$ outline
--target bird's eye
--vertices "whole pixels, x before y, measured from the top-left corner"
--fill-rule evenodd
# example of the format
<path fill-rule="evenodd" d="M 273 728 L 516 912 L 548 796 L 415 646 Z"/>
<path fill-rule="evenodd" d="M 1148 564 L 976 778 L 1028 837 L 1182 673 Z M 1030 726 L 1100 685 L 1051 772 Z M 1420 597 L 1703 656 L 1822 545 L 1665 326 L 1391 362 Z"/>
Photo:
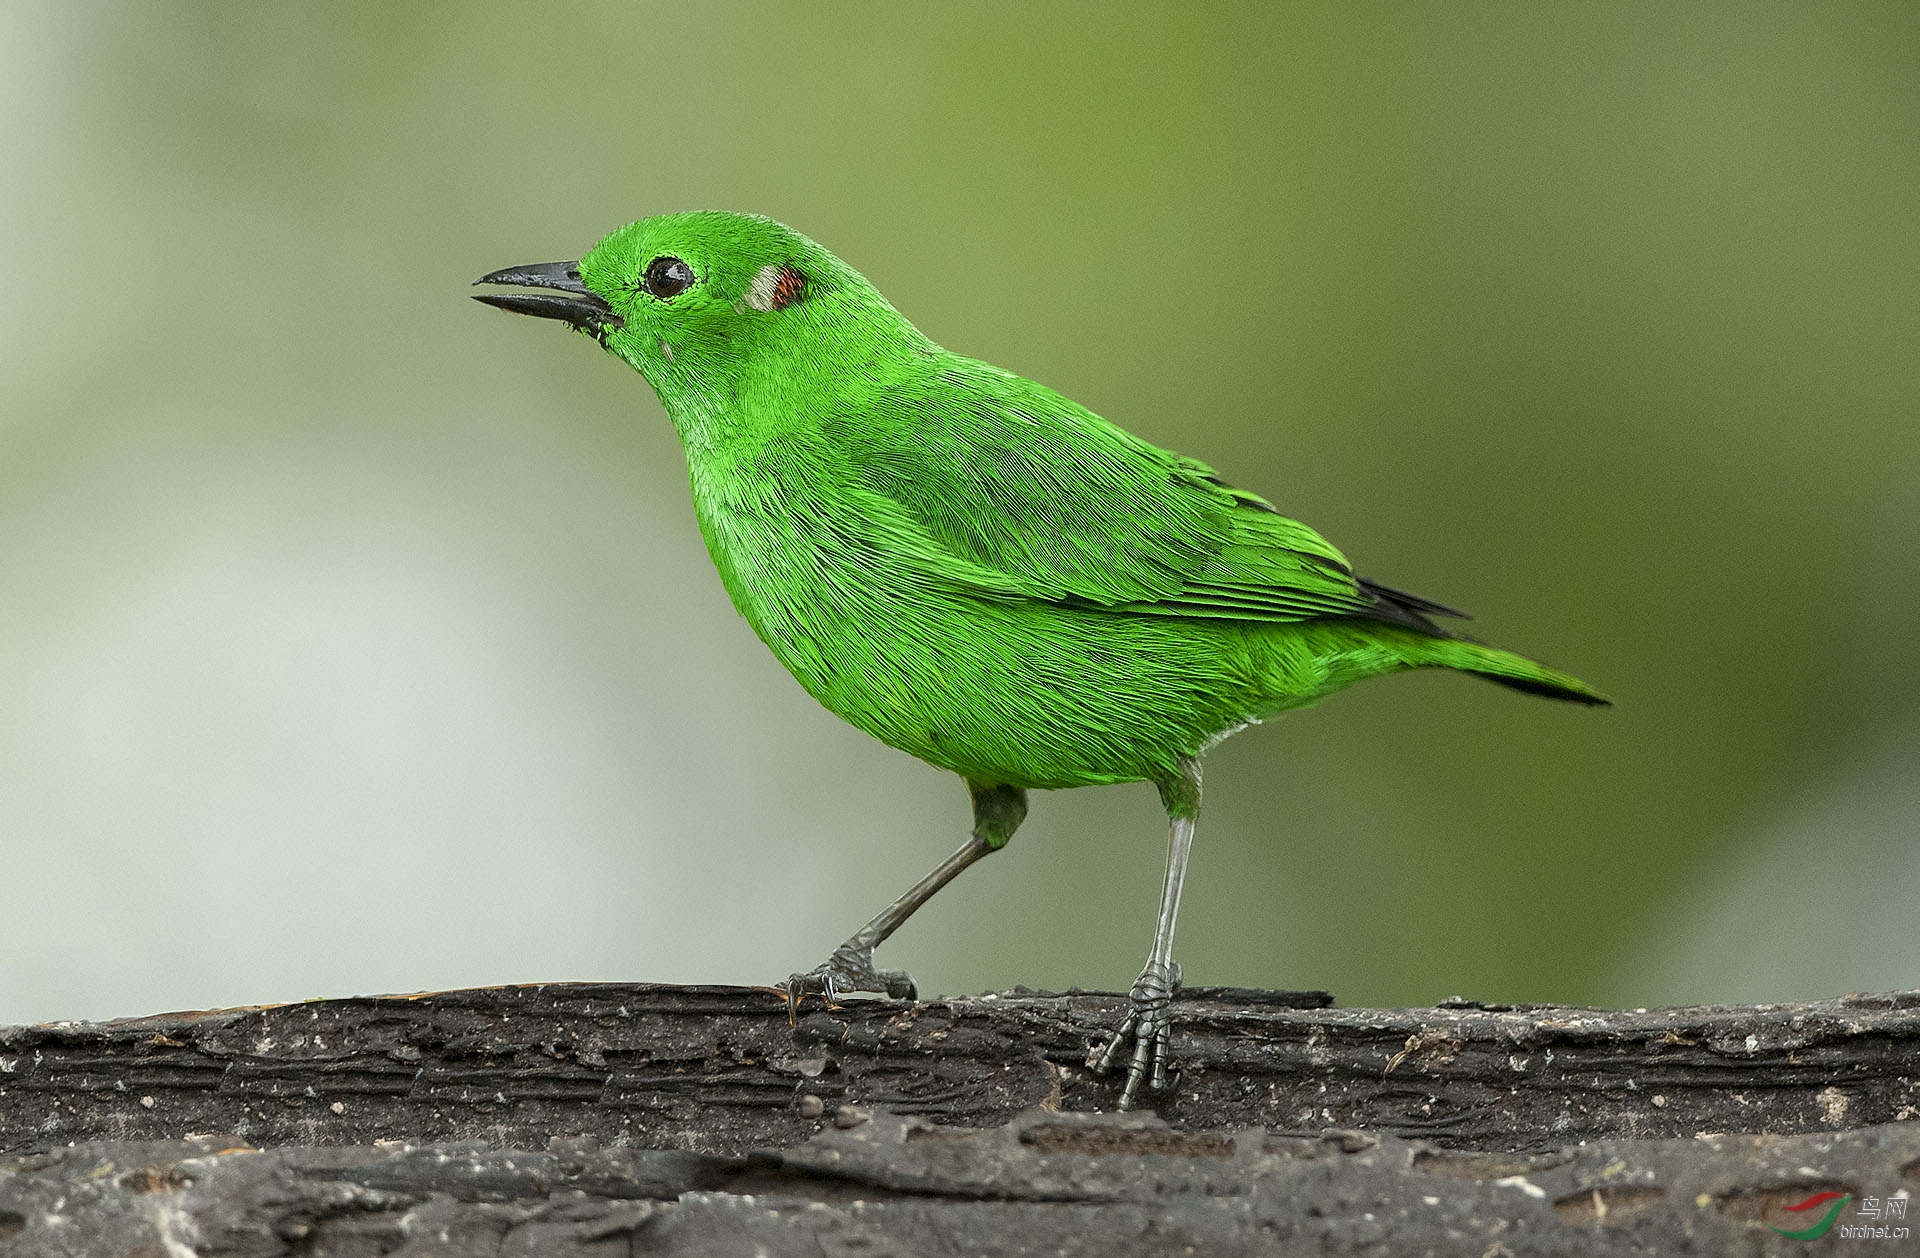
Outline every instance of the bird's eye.
<path fill-rule="evenodd" d="M 642 280 L 647 291 L 656 298 L 669 299 L 677 296 L 695 283 L 696 278 L 690 266 L 680 258 L 665 255 L 654 258 L 648 265 Z"/>

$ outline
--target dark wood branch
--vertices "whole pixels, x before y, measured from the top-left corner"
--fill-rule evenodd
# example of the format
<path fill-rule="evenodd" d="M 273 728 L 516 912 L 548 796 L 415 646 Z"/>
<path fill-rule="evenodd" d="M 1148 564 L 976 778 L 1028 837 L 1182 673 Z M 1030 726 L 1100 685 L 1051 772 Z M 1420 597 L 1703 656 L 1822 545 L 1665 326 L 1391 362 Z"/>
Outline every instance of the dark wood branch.
<path fill-rule="evenodd" d="M 1118 995 L 1025 993 L 916 1003 L 809 1004 L 791 1025 L 783 999 L 769 989 L 556 984 L 347 1000 L 0 1031 L 0 1255 L 166 1252 L 159 1228 L 189 1229 L 197 1254 L 384 1253 L 430 1232 L 457 1238 L 421 1253 L 784 1252 L 857 1236 L 905 1250 L 1076 1252 L 1457 1252 L 1622 1253 L 1687 1237 L 1700 1252 L 1789 1246 L 1765 1226 L 1808 1223 L 1782 1207 L 1821 1190 L 1903 1202 L 1920 1180 L 1920 992 L 1787 1005 L 1625 1012 L 1464 1004 L 1417 1010 L 1334 1010 L 1323 995 L 1199 988 L 1179 1001 L 1176 1044 L 1185 1072 L 1157 1118 L 1107 1115 L 1114 1091 L 1084 1064 L 1125 1003 Z"/>
<path fill-rule="evenodd" d="M 856 999 L 830 1010 L 811 999 L 791 1025 L 785 999 L 770 989 L 570 983 L 355 999 L 0 1030 L 0 1152 L 27 1152 L 83 1139 L 146 1140 L 219 1132 L 266 1143 L 365 1144 L 394 1135 L 538 1148 L 555 1135 L 731 1155 L 804 1141 L 821 1123 L 801 1110 L 804 1096 L 928 1116 L 945 1124 L 996 1125 L 1037 1104 L 1076 1112 L 1112 1108 L 1113 1086 L 1087 1072 L 1087 1055 L 1124 1011 L 1119 995 L 1015 993 L 913 1004 Z M 1413 1010 L 1332 1009 L 1323 994 L 1197 988 L 1179 1000 L 1175 1048 L 1184 1069 L 1175 1094 L 1157 1107 L 1176 1128 L 1364 1129 L 1479 1150 L 1538 1152 L 1583 1139 L 1690 1137 L 1702 1132 L 1799 1133 L 1907 1119 L 1920 1103 L 1920 992 L 1791 1005 L 1626 1011 L 1465 1004 Z"/>

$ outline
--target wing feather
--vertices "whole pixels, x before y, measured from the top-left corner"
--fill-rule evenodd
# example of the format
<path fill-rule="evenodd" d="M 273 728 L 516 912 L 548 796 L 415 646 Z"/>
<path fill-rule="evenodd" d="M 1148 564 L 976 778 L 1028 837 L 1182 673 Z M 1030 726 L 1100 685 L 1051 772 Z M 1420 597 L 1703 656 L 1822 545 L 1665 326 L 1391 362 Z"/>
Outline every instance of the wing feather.
<path fill-rule="evenodd" d="M 867 509 L 876 516 L 901 514 L 927 538 L 918 555 L 941 578 L 991 597 L 1020 597 L 1131 614 L 1280 621 L 1344 615 L 1376 616 L 1439 631 L 1421 613 L 1446 610 L 1411 596 L 1383 604 L 1380 587 L 1358 580 L 1340 552 L 1308 526 L 1284 516 L 1267 500 L 1224 483 L 1208 466 L 1141 441 L 1048 388 L 981 363 L 943 355 L 924 376 L 890 390 L 881 416 L 865 411 L 829 417 L 824 435 L 846 463 L 855 492 L 873 495 Z"/>

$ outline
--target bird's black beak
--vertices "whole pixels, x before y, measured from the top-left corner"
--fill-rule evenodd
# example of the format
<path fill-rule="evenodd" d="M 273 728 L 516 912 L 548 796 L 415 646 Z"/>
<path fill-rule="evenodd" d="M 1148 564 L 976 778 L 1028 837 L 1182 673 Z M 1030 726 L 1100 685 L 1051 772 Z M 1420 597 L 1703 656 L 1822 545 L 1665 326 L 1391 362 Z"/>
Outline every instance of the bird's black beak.
<path fill-rule="evenodd" d="M 564 321 L 576 328 L 596 336 L 624 326 L 624 320 L 614 312 L 602 298 L 585 287 L 580 278 L 578 262 L 568 261 L 512 267 L 484 275 L 473 283 L 509 285 L 555 290 L 568 296 L 540 293 L 496 293 L 474 294 L 475 300 L 512 312 Z"/>

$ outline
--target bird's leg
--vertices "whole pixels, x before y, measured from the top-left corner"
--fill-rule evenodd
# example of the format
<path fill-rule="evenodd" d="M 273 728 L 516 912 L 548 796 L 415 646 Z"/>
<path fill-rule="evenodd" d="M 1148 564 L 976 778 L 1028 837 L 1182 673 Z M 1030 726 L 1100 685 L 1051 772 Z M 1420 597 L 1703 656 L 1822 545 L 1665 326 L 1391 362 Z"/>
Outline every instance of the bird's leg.
<path fill-rule="evenodd" d="M 883 992 L 891 998 L 917 999 L 917 987 L 905 971 L 875 969 L 872 952 L 930 898 L 969 865 L 1006 844 L 1027 814 L 1026 791 L 1009 786 L 984 786 L 969 780 L 974 822 L 970 836 L 964 844 L 836 949 L 824 963 L 810 971 L 790 976 L 786 985 L 790 1003 L 795 1009 L 806 994 L 819 993 L 832 1003 L 842 992 L 861 991 Z"/>
<path fill-rule="evenodd" d="M 1171 1020 L 1169 1006 L 1181 979 L 1180 967 L 1172 958 L 1172 940 L 1200 799 L 1200 767 L 1197 760 L 1182 757 L 1176 775 L 1158 784 L 1170 821 L 1170 839 L 1160 907 L 1149 959 L 1129 992 L 1130 1012 L 1094 1066 L 1096 1073 L 1109 1074 L 1125 1060 L 1126 1076 L 1117 1107 L 1131 1110 L 1144 1082 L 1152 1092 L 1167 1088 Z"/>

